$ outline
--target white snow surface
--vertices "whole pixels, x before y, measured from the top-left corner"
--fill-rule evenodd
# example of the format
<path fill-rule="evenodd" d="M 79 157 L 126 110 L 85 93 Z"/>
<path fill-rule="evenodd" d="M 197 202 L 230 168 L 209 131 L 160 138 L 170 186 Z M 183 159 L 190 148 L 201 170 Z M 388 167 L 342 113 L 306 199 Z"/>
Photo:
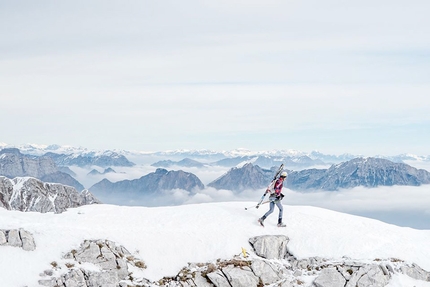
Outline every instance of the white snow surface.
<path fill-rule="evenodd" d="M 109 239 L 125 247 L 134 255 L 142 259 L 148 267 L 144 270 L 133 270 L 134 276 L 141 276 L 153 281 L 158 280 L 165 276 L 173 276 L 189 262 L 210 262 L 219 259 L 227 259 L 239 254 L 242 247 L 250 251 L 248 239 L 255 236 L 269 234 L 273 235 L 284 234 L 290 238 L 289 249 L 298 259 L 314 256 L 336 259 L 346 256 L 354 259 L 365 260 L 396 258 L 415 263 L 426 270 L 430 271 L 430 230 L 418 230 L 387 224 L 376 220 L 350 215 L 316 207 L 284 205 L 284 218 L 287 228 L 276 228 L 277 210 L 266 219 L 266 227 L 262 227 L 257 224 L 257 219 L 267 211 L 267 207 L 244 209 L 253 205 L 253 202 L 223 202 L 221 203 L 207 203 L 169 207 L 131 207 L 100 204 L 73 208 L 61 214 L 10 211 L 0 208 L 0 229 L 12 229 L 23 228 L 32 233 L 37 246 L 35 251 L 25 251 L 18 247 L 0 246 L 0 286 L 16 287 L 27 286 L 36 286 L 42 272 L 52 268 L 51 262 L 56 262 L 60 265 L 66 262 L 62 257 L 65 253 L 78 248 L 85 239 Z M 389 286 L 430 286 L 430 282 L 417 281 L 406 276 L 395 274 Z"/>

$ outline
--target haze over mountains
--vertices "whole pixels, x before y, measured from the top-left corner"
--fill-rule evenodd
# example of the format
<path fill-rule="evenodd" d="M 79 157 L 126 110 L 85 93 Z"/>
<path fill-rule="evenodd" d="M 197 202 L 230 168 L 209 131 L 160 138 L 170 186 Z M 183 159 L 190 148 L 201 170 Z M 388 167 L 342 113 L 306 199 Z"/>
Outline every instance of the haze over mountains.
<path fill-rule="evenodd" d="M 221 167 L 232 168 L 220 177 L 208 182 L 207 186 L 219 189 L 228 189 L 236 192 L 248 189 L 256 189 L 264 187 L 270 180 L 271 174 L 270 170 L 283 163 L 289 172 L 289 176 L 286 186 L 293 190 L 326 190 L 330 191 L 359 186 L 371 187 L 401 185 L 410 185 L 415 186 L 430 183 L 428 172 L 424 170 L 418 170 L 401 162 L 393 162 L 393 160 L 411 159 L 427 161 L 427 157 L 406 155 L 393 157 L 389 160 L 380 158 L 355 158 L 351 155 L 333 156 L 315 152 L 306 155 L 297 151 L 258 152 L 251 156 L 250 151 L 239 150 L 234 152 L 226 153 L 203 151 L 176 151 L 141 154 L 142 157 L 177 156 L 194 156 L 197 160 L 187 157 L 177 161 L 167 159 L 154 162 L 149 165 L 158 168 L 184 168 L 208 169 L 212 167 Z M 7 148 L 0 150 L 1 159 L 0 174 L 12 178 L 18 176 L 32 176 L 43 180 L 71 185 L 81 191 L 84 187 L 78 182 L 73 182 L 73 167 L 92 168 L 87 176 L 101 176 L 116 172 L 111 167 L 132 167 L 136 165 L 119 152 L 108 151 L 98 152 L 74 149 L 74 153 L 70 153 L 71 148 L 64 149 L 69 153 L 61 154 L 52 152 L 52 150 L 62 151 L 64 148 L 57 146 L 47 146 L 46 148 L 26 147 L 23 151 L 32 152 L 33 155 L 22 154 L 18 148 Z M 143 181 L 135 179 L 127 179 L 114 182 L 105 178 L 86 188 L 102 191 L 118 193 L 121 189 L 128 193 L 138 192 L 152 194 L 162 190 L 180 189 L 191 191 L 196 188 L 203 189 L 204 185 L 194 174 L 185 172 L 179 176 L 179 172 L 160 172 L 164 169 L 158 169 L 154 172 L 140 176 Z M 223 153 L 225 158 L 212 161 L 214 157 L 220 158 Z M 189 179 L 193 177 L 193 182 L 184 181 L 185 177 Z M 258 167 L 254 172 L 250 172 L 249 168 Z M 102 172 L 93 167 L 104 168 Z M 322 160 L 331 160 L 336 162 L 326 162 Z M 160 175 L 168 175 L 167 179 Z M 318 165 L 320 168 L 310 168 Z"/>

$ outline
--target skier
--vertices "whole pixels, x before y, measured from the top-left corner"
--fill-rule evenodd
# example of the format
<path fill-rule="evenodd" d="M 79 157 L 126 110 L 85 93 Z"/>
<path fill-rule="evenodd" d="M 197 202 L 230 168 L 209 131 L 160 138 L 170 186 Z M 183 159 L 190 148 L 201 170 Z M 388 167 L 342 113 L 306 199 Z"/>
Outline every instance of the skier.
<path fill-rule="evenodd" d="M 262 217 L 258 219 L 258 221 L 263 227 L 264 225 L 264 221 L 274 210 L 275 203 L 279 210 L 278 224 L 277 227 L 286 227 L 286 226 L 282 221 L 283 211 L 283 207 L 281 201 L 284 196 L 281 192 L 283 187 L 283 183 L 286 177 L 287 177 L 287 173 L 284 171 L 276 181 L 267 188 L 263 196 L 263 198 L 266 194 L 270 193 L 269 199 L 270 201 L 270 208 Z"/>

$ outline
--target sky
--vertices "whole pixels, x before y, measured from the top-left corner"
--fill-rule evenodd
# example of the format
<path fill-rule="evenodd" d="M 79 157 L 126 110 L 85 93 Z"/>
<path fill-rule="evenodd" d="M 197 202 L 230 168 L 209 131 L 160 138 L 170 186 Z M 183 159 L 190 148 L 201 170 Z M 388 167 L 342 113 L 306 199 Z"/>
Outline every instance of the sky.
<path fill-rule="evenodd" d="M 97 266 L 87 263 L 81 264 L 61 257 L 66 253 L 78 249 L 83 240 L 110 240 L 125 247 L 135 258 L 143 260 L 147 268 L 143 270 L 136 268 L 132 270 L 134 279 L 144 278 L 155 281 L 167 276 L 176 276 L 181 269 L 191 263 L 207 263 L 222 259 L 230 259 L 236 255 L 240 255 L 243 247 L 251 256 L 256 257 L 248 243 L 250 237 L 265 235 L 285 235 L 289 237 L 288 248 L 289 252 L 298 259 L 302 259 L 316 256 L 328 259 L 327 263 L 338 262 L 345 256 L 354 260 L 374 263 L 373 259 L 380 259 L 379 263 L 386 263 L 398 270 L 388 258 L 402 259 L 410 264 L 415 263 L 426 271 L 430 270 L 430 244 L 430 230 L 416 230 L 383 223 L 379 221 L 308 206 L 288 206 L 289 211 L 284 217 L 287 228 L 276 228 L 277 217 L 273 214 L 265 220 L 264 229 L 257 222 L 257 218 L 262 215 L 263 210 L 243 210 L 252 202 L 231 202 L 197 204 L 172 207 L 129 207 L 109 205 L 94 205 L 71 208 L 62 214 L 10 211 L 0 208 L 0 225 L 4 230 L 22 228 L 33 234 L 36 244 L 36 251 L 25 251 L 20 248 L 8 246 L 0 246 L 0 258 L 8 260 L 0 260 L 0 277 L 4 286 L 34 286 L 37 281 L 44 278 L 39 275 L 44 271 L 52 268 L 52 262 L 56 263 L 57 269 L 52 272 L 57 276 L 68 269 L 65 264 L 72 264 L 77 267 L 93 270 L 97 270 Z M 429 287 L 430 283 L 413 279 L 396 271 L 387 287 L 413 286 L 420 287 Z M 299 278 L 310 285 L 311 276 L 299 276 Z"/>
<path fill-rule="evenodd" d="M 245 147 L 252 150 L 293 149 L 337 154 L 392 155 L 404 153 L 427 155 L 430 136 L 430 33 L 429 2 L 425 0 L 295 1 L 188 1 L 8 1 L 0 0 L 0 92 L 2 108 L 0 115 L 1 142 L 16 145 L 28 143 L 82 146 L 92 149 L 118 149 L 148 151 L 179 149 L 199 149 L 228 150 Z"/>

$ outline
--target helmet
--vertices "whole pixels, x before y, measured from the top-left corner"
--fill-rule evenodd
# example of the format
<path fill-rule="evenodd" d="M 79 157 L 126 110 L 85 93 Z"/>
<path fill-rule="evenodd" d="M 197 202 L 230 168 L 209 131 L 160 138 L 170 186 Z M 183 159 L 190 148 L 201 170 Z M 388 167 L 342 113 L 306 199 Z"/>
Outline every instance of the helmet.
<path fill-rule="evenodd" d="M 287 177 L 287 172 L 283 171 L 280 175 L 280 177 L 285 177 L 283 178 Z"/>

